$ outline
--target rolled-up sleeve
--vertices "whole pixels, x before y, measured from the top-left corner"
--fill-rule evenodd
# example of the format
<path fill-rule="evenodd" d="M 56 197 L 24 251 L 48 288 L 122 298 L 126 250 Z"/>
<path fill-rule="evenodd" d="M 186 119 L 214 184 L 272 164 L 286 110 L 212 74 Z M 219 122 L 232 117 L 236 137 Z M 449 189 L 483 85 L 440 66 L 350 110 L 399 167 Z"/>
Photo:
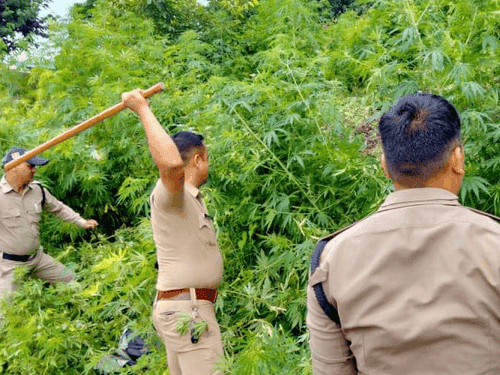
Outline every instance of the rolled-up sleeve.
<path fill-rule="evenodd" d="M 73 223 L 81 227 L 84 227 L 86 220 L 81 217 L 81 216 L 68 206 L 63 203 L 55 198 L 47 189 L 44 189 L 45 193 L 46 201 L 44 208 L 58 217 L 68 222 Z"/>
<path fill-rule="evenodd" d="M 331 320 L 322 310 L 318 302 L 313 289 L 311 285 L 308 285 L 307 294 L 307 308 L 308 308 L 306 321 L 310 336 L 310 346 L 312 361 L 314 375 L 353 375 L 357 374 L 354 358 L 340 326 Z"/>

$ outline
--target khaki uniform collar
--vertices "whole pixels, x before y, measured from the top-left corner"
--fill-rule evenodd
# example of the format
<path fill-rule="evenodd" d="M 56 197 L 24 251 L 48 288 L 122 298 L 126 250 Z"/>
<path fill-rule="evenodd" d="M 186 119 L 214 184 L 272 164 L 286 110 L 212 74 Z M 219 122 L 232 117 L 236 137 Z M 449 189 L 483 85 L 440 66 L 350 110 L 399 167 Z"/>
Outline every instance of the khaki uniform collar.
<path fill-rule="evenodd" d="M 3 175 L 0 181 L 0 186 L 3 193 L 6 194 L 12 191 L 14 191 L 14 188 L 10 185 L 6 179 L 5 175 Z"/>
<path fill-rule="evenodd" d="M 6 179 L 5 175 L 4 174 L 0 180 L 0 188 L 2 192 L 2 193 L 6 194 L 12 191 L 16 191 L 14 189 L 9 183 Z M 28 184 L 27 187 L 28 187 L 25 191 L 31 190 L 33 188 L 33 184 L 40 184 L 40 182 L 36 180 L 34 180 Z"/>
<path fill-rule="evenodd" d="M 201 199 L 202 197 L 202 195 L 198 188 L 197 188 L 189 183 L 190 182 L 186 182 L 185 185 L 186 189 L 191 195 L 197 199 Z"/>
<path fill-rule="evenodd" d="M 380 207 L 378 211 L 382 211 L 399 207 L 406 207 L 427 204 L 431 202 L 436 204 L 453 205 L 459 206 L 458 197 L 449 191 L 444 189 L 434 188 L 413 188 L 409 189 L 399 190 L 389 195 Z"/>

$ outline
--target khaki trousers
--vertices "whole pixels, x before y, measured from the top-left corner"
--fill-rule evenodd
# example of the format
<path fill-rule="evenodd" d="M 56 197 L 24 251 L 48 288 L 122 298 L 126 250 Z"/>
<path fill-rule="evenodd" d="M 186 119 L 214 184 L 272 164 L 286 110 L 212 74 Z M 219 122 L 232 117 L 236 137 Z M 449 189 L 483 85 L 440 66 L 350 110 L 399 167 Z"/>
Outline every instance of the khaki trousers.
<path fill-rule="evenodd" d="M 222 362 L 223 358 L 223 350 L 220 331 L 214 312 L 213 305 L 210 301 L 198 300 L 195 297 L 190 300 L 169 299 L 167 300 L 156 300 L 153 309 L 153 321 L 156 329 L 165 344 L 167 356 L 167 363 L 170 375 L 223 375 L 222 371 L 216 369 L 217 362 Z M 175 327 L 176 323 L 180 314 L 184 312 L 191 314 L 193 306 L 198 310 L 199 320 L 204 320 L 208 322 L 208 331 L 201 336 L 196 344 L 191 343 L 191 336 L 189 331 L 181 337 Z M 192 298 L 195 293 L 191 293 Z"/>
<path fill-rule="evenodd" d="M 50 256 L 44 253 L 41 247 L 37 252 L 34 258 L 26 262 L 13 261 L 8 259 L 3 259 L 3 253 L 0 251 L 0 298 L 1 298 L 13 292 L 19 285 L 15 285 L 13 278 L 14 274 L 14 268 L 19 267 L 28 266 L 33 267 L 37 276 L 52 283 L 60 281 L 63 282 L 72 282 L 75 278 L 74 274 L 62 264 Z"/>

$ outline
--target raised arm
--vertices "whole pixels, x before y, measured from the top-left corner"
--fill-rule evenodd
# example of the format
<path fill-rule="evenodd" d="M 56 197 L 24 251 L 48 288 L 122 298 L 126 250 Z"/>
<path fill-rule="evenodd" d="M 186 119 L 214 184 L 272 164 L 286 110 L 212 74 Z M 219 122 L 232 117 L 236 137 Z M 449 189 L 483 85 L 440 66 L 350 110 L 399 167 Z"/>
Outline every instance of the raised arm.
<path fill-rule="evenodd" d="M 184 165 L 180 154 L 175 144 L 172 139 L 162 127 L 150 109 L 146 100 L 142 95 L 142 91 L 138 89 L 122 94 L 122 102 L 129 108 L 138 114 L 144 127 L 151 155 L 158 168 L 162 182 L 167 189 L 172 194 L 177 194 L 183 191 L 185 178 L 184 173 Z"/>

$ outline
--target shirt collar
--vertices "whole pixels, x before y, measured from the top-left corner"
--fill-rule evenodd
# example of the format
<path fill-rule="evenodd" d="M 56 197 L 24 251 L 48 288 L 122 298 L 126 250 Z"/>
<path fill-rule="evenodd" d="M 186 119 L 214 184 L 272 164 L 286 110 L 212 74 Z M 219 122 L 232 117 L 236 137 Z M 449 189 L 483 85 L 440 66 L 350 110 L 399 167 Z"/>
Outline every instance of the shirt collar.
<path fill-rule="evenodd" d="M 6 179 L 5 175 L 3 175 L 0 181 L 0 186 L 3 193 L 5 194 L 9 193 L 9 192 L 14 190 L 14 188 L 10 185 Z"/>
<path fill-rule="evenodd" d="M 185 185 L 187 190 L 191 195 L 197 199 L 200 199 L 202 196 L 201 191 L 200 193 L 199 189 L 192 185 L 188 182 L 186 182 Z"/>
<path fill-rule="evenodd" d="M 5 175 L 4 174 L 0 180 L 0 188 L 2 192 L 2 193 L 6 194 L 12 192 L 10 191 L 15 191 L 14 189 L 6 179 Z M 25 192 L 26 192 L 32 189 L 34 183 L 35 184 L 39 184 L 39 182 L 35 180 L 34 180 L 28 184 L 26 190 L 25 188 Z"/>
<path fill-rule="evenodd" d="M 436 203 L 440 203 L 450 205 L 461 205 L 458 201 L 458 197 L 454 194 L 447 190 L 438 188 L 413 188 L 411 189 L 405 189 L 396 191 L 388 196 L 380 208 L 382 210 L 396 206 L 408 206 L 425 204 L 431 201 Z"/>

